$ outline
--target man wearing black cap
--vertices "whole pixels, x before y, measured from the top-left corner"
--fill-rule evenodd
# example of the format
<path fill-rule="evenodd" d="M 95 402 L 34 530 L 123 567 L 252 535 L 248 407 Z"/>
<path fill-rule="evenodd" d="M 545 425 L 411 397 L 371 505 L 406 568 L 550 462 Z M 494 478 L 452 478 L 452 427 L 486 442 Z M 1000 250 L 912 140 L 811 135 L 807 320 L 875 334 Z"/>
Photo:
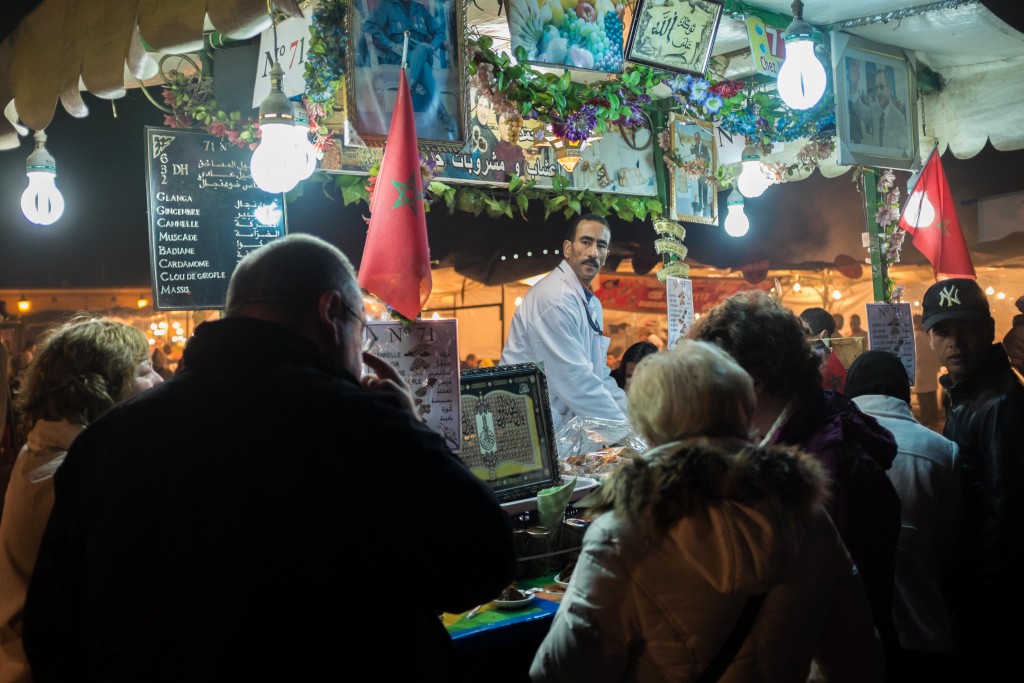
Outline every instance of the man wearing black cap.
<path fill-rule="evenodd" d="M 1012 371 L 1002 344 L 994 344 L 994 323 L 985 294 L 973 279 L 948 279 L 930 286 L 923 299 L 923 324 L 932 347 L 949 373 L 939 379 L 950 405 L 944 435 L 960 445 L 967 508 L 961 552 L 960 574 L 954 588 L 954 632 L 962 677 L 974 680 L 1020 680 L 1024 672 L 1024 662 L 1016 651 L 1024 640 L 1024 585 L 1018 576 L 1024 563 L 1024 386 Z"/>

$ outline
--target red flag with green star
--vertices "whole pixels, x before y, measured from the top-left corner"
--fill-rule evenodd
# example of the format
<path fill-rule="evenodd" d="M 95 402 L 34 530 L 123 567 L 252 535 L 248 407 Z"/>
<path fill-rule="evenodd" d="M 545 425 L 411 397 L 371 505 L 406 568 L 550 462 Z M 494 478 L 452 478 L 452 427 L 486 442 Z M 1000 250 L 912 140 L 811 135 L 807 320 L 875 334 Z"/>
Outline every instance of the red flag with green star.
<path fill-rule="evenodd" d="M 367 237 L 358 274 L 359 285 L 379 298 L 407 319 L 415 319 L 420 313 L 430 294 L 432 288 L 419 152 L 409 88 L 403 68 L 400 77 L 399 89 L 380 170 L 376 180 L 370 207 L 371 213 Z"/>
<path fill-rule="evenodd" d="M 941 277 L 976 279 L 976 275 L 956 211 L 955 204 L 937 149 L 933 149 L 910 193 L 898 225 L 912 235 L 913 244 L 932 264 L 936 280 Z"/>

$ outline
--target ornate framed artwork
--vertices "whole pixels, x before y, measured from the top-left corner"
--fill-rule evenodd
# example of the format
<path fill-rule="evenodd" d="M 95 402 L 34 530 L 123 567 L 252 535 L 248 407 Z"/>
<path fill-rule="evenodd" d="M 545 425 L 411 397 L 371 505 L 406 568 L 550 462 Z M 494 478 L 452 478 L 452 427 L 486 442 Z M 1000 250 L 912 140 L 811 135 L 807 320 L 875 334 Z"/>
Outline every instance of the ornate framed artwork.
<path fill-rule="evenodd" d="M 707 69 L 723 8 L 721 0 L 637 0 L 634 17 L 624 56 L 628 61 L 677 72 L 704 76 Z"/>
<path fill-rule="evenodd" d="M 704 173 L 697 177 L 687 174 L 682 168 L 672 168 L 669 180 L 669 209 L 670 219 L 705 224 L 718 224 L 718 207 L 716 186 L 708 181 L 708 176 L 714 174 L 717 168 L 717 146 L 715 141 L 713 124 L 688 118 L 678 113 L 670 113 L 669 120 L 671 146 L 676 156 L 686 164 L 704 169 Z"/>
<path fill-rule="evenodd" d="M 832 67 L 835 90 L 838 160 L 841 165 L 857 165 L 915 171 L 920 165 L 917 111 L 916 62 L 912 54 L 900 48 L 878 43 L 836 31 L 832 36 Z"/>
<path fill-rule="evenodd" d="M 465 60 L 466 0 L 352 0 L 345 22 L 349 40 L 345 58 L 348 142 L 373 146 L 383 146 L 389 127 L 397 95 L 405 31 L 409 31 L 406 76 L 409 84 L 420 147 L 429 150 L 443 152 L 458 152 L 467 141 L 469 76 Z"/>
<path fill-rule="evenodd" d="M 561 483 L 546 377 L 540 367 L 535 362 L 467 370 L 461 373 L 460 399 L 461 405 L 462 446 L 459 457 L 476 476 L 489 484 L 501 502 L 510 502 L 536 496 L 539 490 Z"/>

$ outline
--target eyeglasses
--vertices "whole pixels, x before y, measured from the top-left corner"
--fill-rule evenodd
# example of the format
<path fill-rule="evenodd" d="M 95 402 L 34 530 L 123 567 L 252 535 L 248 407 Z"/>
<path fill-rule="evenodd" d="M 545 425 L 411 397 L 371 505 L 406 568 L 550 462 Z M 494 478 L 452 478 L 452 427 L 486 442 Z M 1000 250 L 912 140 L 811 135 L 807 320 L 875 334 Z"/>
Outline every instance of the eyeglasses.
<path fill-rule="evenodd" d="M 375 342 L 375 338 L 372 334 L 369 329 L 364 315 L 360 315 L 342 300 L 342 305 L 362 326 L 362 335 L 361 352 L 369 352 Z"/>
<path fill-rule="evenodd" d="M 888 85 L 886 84 L 877 84 L 879 85 L 875 85 L 875 89 L 878 90 L 884 90 L 888 89 Z"/>

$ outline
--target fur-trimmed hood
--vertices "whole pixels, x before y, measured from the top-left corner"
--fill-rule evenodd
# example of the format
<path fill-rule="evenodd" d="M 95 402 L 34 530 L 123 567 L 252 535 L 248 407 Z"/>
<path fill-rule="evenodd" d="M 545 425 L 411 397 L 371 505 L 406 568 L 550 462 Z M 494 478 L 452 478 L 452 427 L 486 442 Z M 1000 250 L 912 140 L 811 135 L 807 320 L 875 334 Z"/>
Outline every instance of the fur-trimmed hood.
<path fill-rule="evenodd" d="M 614 519 L 597 520 L 614 535 L 620 524 L 638 532 L 648 549 L 658 548 L 657 552 L 681 553 L 686 562 L 719 592 L 761 593 L 782 580 L 790 569 L 792 559 L 799 554 L 806 522 L 827 499 L 827 479 L 822 468 L 811 456 L 795 448 L 777 446 L 761 448 L 742 441 L 700 438 L 668 443 L 647 452 L 642 459 L 626 463 L 594 498 L 591 507 L 596 511 L 614 511 Z"/>

